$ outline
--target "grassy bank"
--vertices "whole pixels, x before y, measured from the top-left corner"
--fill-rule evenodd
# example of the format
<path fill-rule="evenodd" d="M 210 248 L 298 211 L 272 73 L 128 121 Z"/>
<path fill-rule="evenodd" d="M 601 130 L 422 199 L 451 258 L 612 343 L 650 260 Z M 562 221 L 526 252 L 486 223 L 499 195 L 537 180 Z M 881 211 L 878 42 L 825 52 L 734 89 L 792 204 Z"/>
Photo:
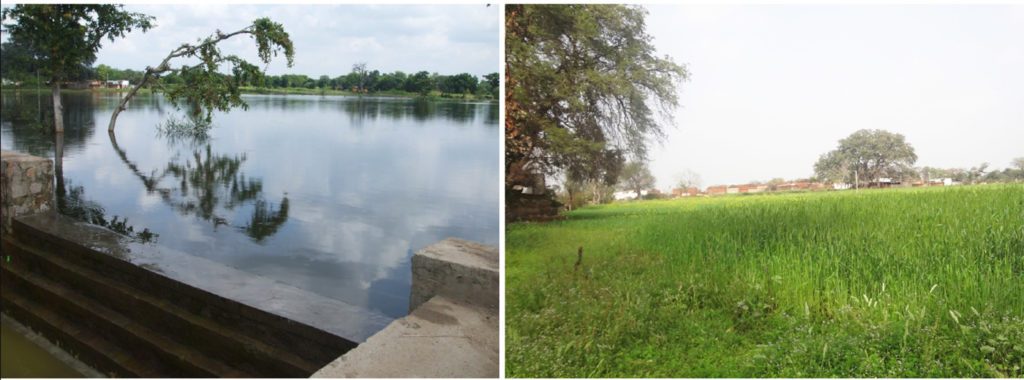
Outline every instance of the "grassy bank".
<path fill-rule="evenodd" d="M 836 192 L 650 201 L 586 208 L 570 213 L 566 221 L 543 224 L 510 224 L 506 236 L 506 370 L 508 376 L 560 377 L 738 377 L 783 376 L 847 377 L 1022 376 L 1024 364 L 1024 185 L 989 185 L 970 187 Z M 582 265 L 574 271 L 577 247 L 584 247 Z"/>

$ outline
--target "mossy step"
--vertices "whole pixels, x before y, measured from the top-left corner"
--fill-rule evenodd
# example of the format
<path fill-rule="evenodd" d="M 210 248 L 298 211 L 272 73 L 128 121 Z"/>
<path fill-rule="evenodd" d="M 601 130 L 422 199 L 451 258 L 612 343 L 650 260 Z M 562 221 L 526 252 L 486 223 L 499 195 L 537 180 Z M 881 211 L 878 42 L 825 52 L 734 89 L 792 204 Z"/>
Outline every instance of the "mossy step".
<path fill-rule="evenodd" d="M 79 360 L 110 376 L 152 378 L 161 376 L 159 364 L 143 361 L 130 351 L 112 342 L 102 335 L 84 326 L 78 321 L 65 317 L 60 313 L 53 310 L 44 303 L 33 301 L 14 292 L 5 285 L 0 293 L 0 303 L 4 313 L 23 323 L 50 340 L 55 342 Z"/>
<path fill-rule="evenodd" d="M 220 324 L 187 311 L 169 302 L 139 291 L 121 282 L 109 279 L 94 271 L 74 264 L 54 254 L 32 248 L 12 239 L 4 239 L 4 252 L 11 252 L 15 257 L 13 265 L 33 267 L 33 270 L 75 289 L 100 302 L 171 337 L 212 357 L 218 358 L 230 366 L 263 376 L 280 377 L 306 377 L 322 366 L 308 361 L 278 347 L 274 347 L 234 330 L 233 326 Z"/>
<path fill-rule="evenodd" d="M 53 306 L 59 312 L 68 314 L 88 328 L 95 328 L 116 343 L 130 349 L 133 355 L 145 356 L 152 355 L 154 359 L 165 364 L 160 376 L 187 377 L 252 377 L 253 375 L 228 366 L 221 362 L 189 348 L 99 303 L 39 275 L 20 271 L 10 265 L 4 265 L 2 271 L 4 278 L 4 292 L 16 293 L 20 291 L 30 300 L 34 296 Z"/>
<path fill-rule="evenodd" d="M 159 299 L 168 301 L 190 312 L 213 320 L 220 324 L 233 326 L 236 331 L 275 347 L 283 347 L 312 363 L 329 362 L 383 328 L 394 319 L 372 310 L 326 297 L 264 277 L 236 269 L 202 257 L 152 244 L 140 244 L 108 230 L 82 223 L 54 213 L 41 213 L 17 218 L 13 222 L 14 233 L 21 242 L 31 242 L 31 247 L 50 252 L 59 252 L 61 258 L 94 271 L 115 281 L 122 282 Z"/>

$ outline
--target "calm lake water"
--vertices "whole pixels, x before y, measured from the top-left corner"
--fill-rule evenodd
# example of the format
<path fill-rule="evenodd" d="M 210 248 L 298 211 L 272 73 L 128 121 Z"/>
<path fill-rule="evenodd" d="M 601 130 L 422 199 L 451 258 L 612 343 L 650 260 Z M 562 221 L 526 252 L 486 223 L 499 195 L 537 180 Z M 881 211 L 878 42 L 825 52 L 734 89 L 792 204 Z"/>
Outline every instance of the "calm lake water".
<path fill-rule="evenodd" d="M 182 114 L 160 96 L 138 97 L 119 118 L 114 139 L 106 133 L 107 122 L 120 94 L 64 93 L 66 131 L 62 143 L 62 180 L 57 183 L 58 203 L 63 213 L 102 225 L 142 240 L 201 256 L 326 296 L 398 317 L 407 313 L 410 284 L 410 259 L 414 251 L 451 236 L 497 246 L 499 234 L 499 136 L 497 104 L 431 101 L 394 98 L 311 96 L 245 96 L 249 109 L 216 114 L 208 138 L 160 134 L 158 126 Z M 2 148 L 54 158 L 55 137 L 37 121 L 39 100 L 34 92 L 2 92 Z"/>

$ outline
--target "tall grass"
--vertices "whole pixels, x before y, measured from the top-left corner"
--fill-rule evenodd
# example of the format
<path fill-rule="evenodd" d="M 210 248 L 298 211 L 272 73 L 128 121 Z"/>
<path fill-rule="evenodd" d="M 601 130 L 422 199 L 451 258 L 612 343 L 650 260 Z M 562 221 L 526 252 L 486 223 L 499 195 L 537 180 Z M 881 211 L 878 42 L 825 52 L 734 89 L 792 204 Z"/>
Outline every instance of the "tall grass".
<path fill-rule="evenodd" d="M 629 203 L 587 208 L 570 213 L 566 221 L 543 224 L 511 224 L 506 233 L 506 368 L 508 376 L 572 377 L 784 376 L 919 377 L 948 376 L 1023 376 L 1024 369 L 1024 185 L 988 185 L 967 187 L 722 197 Z M 573 270 L 579 246 L 584 248 L 583 265 Z"/>

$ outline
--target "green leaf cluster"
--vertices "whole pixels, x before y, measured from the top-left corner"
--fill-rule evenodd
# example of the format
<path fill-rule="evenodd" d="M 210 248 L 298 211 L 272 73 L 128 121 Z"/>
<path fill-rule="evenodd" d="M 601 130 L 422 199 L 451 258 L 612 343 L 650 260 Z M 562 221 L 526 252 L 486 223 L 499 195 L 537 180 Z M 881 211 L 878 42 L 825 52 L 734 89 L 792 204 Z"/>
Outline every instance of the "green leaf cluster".
<path fill-rule="evenodd" d="M 2 10 L 3 26 L 12 42 L 29 50 L 38 62 L 39 69 L 52 81 L 61 81 L 74 77 L 82 71 L 82 67 L 92 65 L 104 40 L 114 41 L 137 29 L 145 31 L 155 26 L 152 17 L 144 14 L 124 11 L 123 5 L 101 4 L 19 4 Z"/>
<path fill-rule="evenodd" d="M 175 74 L 181 85 L 168 88 L 165 92 L 169 100 L 178 105 L 187 107 L 191 117 L 210 122 L 213 110 L 226 111 L 238 107 L 245 109 L 249 106 L 241 98 L 241 86 L 250 83 L 261 83 L 264 79 L 264 74 L 258 66 L 236 55 L 224 55 L 218 45 L 221 42 L 234 36 L 246 34 L 255 40 L 258 56 L 261 62 L 268 64 L 272 59 L 282 53 L 286 57 L 289 67 L 293 64 L 294 54 L 294 46 L 283 26 L 266 18 L 256 19 L 250 26 L 233 33 L 225 34 L 218 31 L 195 45 L 183 45 L 173 52 L 161 65 L 154 69 L 148 69 L 158 74 L 168 72 Z M 200 63 L 190 66 L 184 65 L 176 69 L 170 69 L 168 65 L 169 59 L 178 57 L 197 58 Z M 230 74 L 225 74 L 222 70 L 226 66 Z"/>

